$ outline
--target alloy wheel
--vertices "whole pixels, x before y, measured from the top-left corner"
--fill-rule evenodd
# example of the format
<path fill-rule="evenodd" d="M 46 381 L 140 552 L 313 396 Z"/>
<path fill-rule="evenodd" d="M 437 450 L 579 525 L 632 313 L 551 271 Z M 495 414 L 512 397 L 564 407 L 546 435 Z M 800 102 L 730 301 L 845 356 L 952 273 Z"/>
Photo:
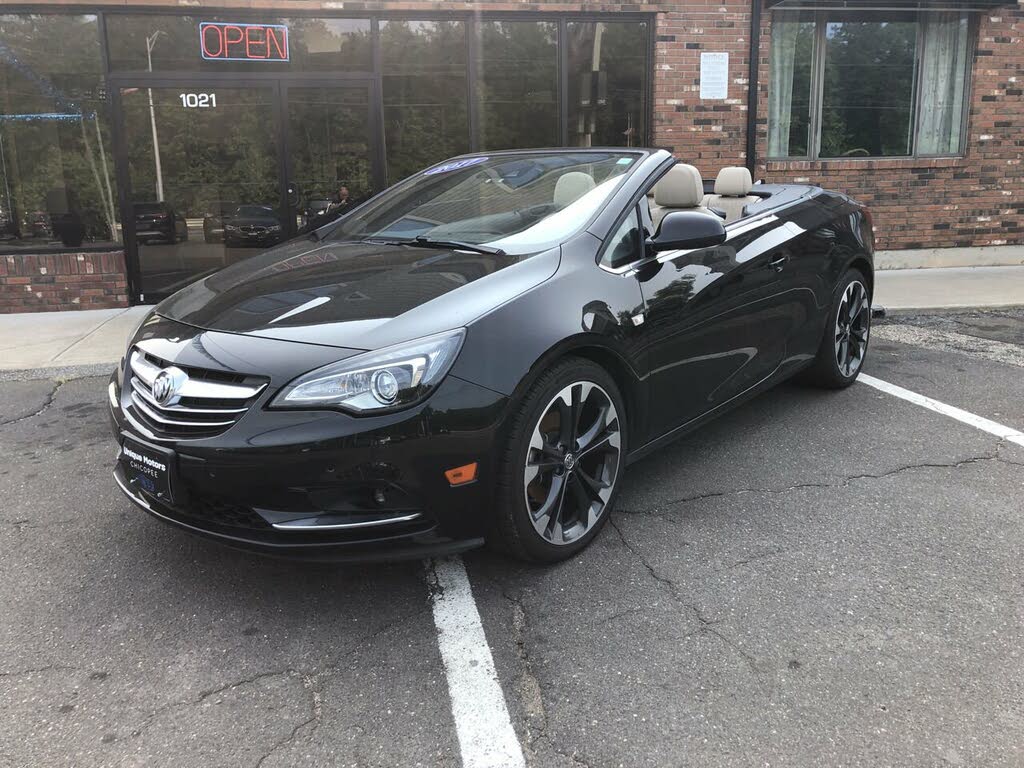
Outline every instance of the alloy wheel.
<path fill-rule="evenodd" d="M 835 327 L 835 354 L 840 373 L 845 377 L 852 377 L 859 369 L 863 361 L 867 346 L 870 324 L 870 309 L 867 298 L 867 292 L 862 282 L 854 281 L 847 286 L 838 308 Z"/>
<path fill-rule="evenodd" d="M 524 486 L 526 503 L 534 528 L 545 541 L 557 545 L 569 544 L 585 535 L 600 519 L 611 497 L 618 475 L 621 458 L 621 430 L 619 418 L 614 404 L 606 391 L 592 382 L 581 381 L 566 386 L 547 405 L 532 434 L 524 471 Z"/>

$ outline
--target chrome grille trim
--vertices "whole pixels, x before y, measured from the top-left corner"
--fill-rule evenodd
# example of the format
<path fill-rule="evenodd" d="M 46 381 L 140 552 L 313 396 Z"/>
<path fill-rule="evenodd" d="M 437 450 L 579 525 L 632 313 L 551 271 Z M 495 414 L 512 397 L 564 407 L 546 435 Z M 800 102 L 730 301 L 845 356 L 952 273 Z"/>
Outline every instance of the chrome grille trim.
<path fill-rule="evenodd" d="M 243 413 L 249 409 L 247 407 L 233 408 L 198 408 L 180 405 L 162 406 L 154 400 L 146 384 L 136 377 L 132 377 L 132 395 L 138 394 L 145 400 L 147 404 L 164 412 L 188 414 L 205 414 L 222 415 L 230 413 Z"/>
<path fill-rule="evenodd" d="M 266 386 L 265 382 L 257 387 L 238 384 L 221 383 L 198 380 L 190 378 L 184 385 L 178 394 L 182 397 L 213 399 L 230 399 L 247 400 L 258 394 Z M 132 371 L 150 388 L 161 368 L 151 363 L 136 349 L 132 354 L 130 364 Z"/>
<path fill-rule="evenodd" d="M 131 391 L 131 397 L 134 405 L 150 418 L 164 425 L 191 427 L 212 427 L 229 426 L 235 423 L 233 419 L 229 421 L 181 421 L 169 419 L 162 416 L 149 407 L 145 401 L 140 397 L 137 391 Z"/>
<path fill-rule="evenodd" d="M 128 367 L 130 374 L 126 376 L 128 403 L 126 413 L 156 439 L 169 440 L 198 439 L 218 435 L 236 423 L 253 404 L 269 383 L 260 377 L 238 373 L 199 368 L 185 365 L 178 366 L 136 347 L 130 353 Z M 184 381 L 166 404 L 161 404 L 153 394 L 152 389 L 159 372 L 173 368 Z"/>

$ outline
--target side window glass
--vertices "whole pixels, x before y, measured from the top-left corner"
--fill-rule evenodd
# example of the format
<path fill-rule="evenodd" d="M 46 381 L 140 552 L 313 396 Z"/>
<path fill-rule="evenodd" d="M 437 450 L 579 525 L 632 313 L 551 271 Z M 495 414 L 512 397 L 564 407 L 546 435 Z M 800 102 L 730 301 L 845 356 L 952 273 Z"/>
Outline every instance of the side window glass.
<path fill-rule="evenodd" d="M 603 255 L 601 261 L 602 265 L 612 268 L 623 266 L 639 259 L 641 255 L 640 239 L 641 229 L 639 224 L 637 208 L 634 208 L 613 234 Z"/>

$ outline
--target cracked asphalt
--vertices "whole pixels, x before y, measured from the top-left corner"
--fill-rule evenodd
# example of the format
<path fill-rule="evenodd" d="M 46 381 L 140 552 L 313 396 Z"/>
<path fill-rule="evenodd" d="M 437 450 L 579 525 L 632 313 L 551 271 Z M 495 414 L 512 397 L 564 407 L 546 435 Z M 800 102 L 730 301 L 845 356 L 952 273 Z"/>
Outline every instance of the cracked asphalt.
<path fill-rule="evenodd" d="M 530 766 L 1021 765 L 1024 752 L 1024 449 L 861 384 L 837 393 L 784 385 L 630 468 L 613 523 L 582 556 L 554 568 L 528 567 L 482 550 L 464 558 L 516 734 Z M 106 427 L 105 378 L 71 368 L 48 377 L 6 376 L 0 389 L 0 766 L 291 766 L 458 766 L 460 757 L 423 569 L 419 563 L 349 567 L 278 562 L 232 552 L 160 526 L 123 500 L 109 476 L 116 449 Z M 876 326 L 866 371 L 882 379 L 1024 431 L 1024 310 L 895 316 Z"/>

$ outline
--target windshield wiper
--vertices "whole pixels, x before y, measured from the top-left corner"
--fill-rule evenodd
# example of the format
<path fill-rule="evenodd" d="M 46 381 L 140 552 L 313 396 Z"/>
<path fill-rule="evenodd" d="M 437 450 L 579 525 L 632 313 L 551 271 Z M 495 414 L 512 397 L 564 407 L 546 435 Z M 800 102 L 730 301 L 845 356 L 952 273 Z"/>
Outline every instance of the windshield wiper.
<path fill-rule="evenodd" d="M 453 240 L 437 239 L 433 239 L 420 235 L 409 241 L 402 241 L 406 244 L 419 247 L 441 247 L 472 251 L 480 253 L 504 256 L 507 255 L 505 251 L 499 248 Z"/>

